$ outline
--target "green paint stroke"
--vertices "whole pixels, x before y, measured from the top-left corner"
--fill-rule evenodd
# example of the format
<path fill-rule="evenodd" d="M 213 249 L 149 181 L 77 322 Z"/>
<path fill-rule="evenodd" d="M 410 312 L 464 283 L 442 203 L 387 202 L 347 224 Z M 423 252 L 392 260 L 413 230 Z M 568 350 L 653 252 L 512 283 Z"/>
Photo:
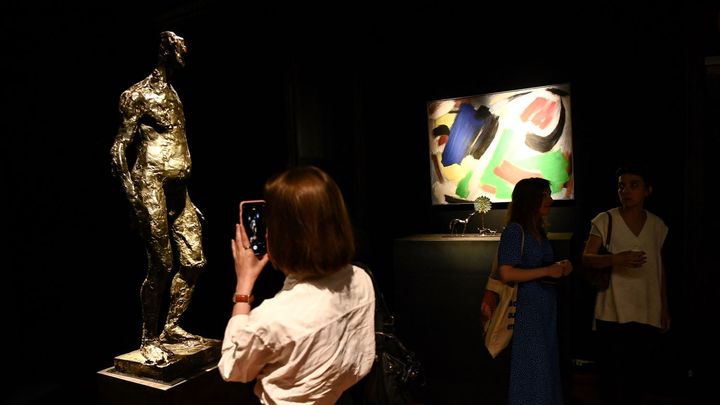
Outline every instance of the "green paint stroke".
<path fill-rule="evenodd" d="M 569 162 L 563 155 L 561 151 L 555 150 L 529 158 L 514 162 L 519 166 L 531 171 L 536 171 L 541 173 L 542 177 L 546 179 L 550 182 L 551 192 L 555 193 L 561 190 L 570 177 L 568 171 Z M 501 164 L 504 157 L 508 155 L 510 139 L 513 137 L 513 131 L 508 128 L 503 131 L 491 160 L 481 176 L 481 182 L 495 187 L 497 198 L 507 199 L 511 198 L 514 186 L 499 177 L 494 173 L 494 169 Z"/>
<path fill-rule="evenodd" d="M 463 198 L 467 198 L 470 192 L 469 186 L 470 180 L 473 174 L 474 170 L 469 170 L 463 178 L 458 182 L 458 186 L 456 188 L 456 193 L 459 197 Z"/>
<path fill-rule="evenodd" d="M 504 156 L 508 153 L 509 143 L 513 135 L 513 131 L 507 127 L 502 133 L 497 146 L 493 155 L 483 173 L 480 179 L 483 184 L 487 184 L 493 186 L 496 190 L 496 198 L 511 199 L 512 190 L 511 186 L 505 181 L 501 179 L 494 173 L 494 169 L 502 162 Z"/>
<path fill-rule="evenodd" d="M 560 192 L 569 179 L 568 167 L 569 163 L 560 150 L 553 150 L 537 156 L 522 160 L 518 162 L 521 166 L 532 170 L 536 170 L 540 172 L 544 178 L 550 182 L 551 192 L 553 193 Z"/>

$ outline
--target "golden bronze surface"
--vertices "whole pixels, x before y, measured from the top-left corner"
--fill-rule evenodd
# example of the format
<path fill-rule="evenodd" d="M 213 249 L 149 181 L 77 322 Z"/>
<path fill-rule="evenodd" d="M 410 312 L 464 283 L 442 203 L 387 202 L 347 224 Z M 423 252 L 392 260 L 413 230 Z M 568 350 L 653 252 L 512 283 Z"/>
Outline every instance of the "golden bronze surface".
<path fill-rule="evenodd" d="M 122 93 L 119 104 L 121 124 L 111 150 L 113 174 L 122 182 L 147 253 L 147 273 L 140 290 L 142 309 L 142 334 L 140 351 L 146 365 L 162 367 L 173 363 L 175 342 L 188 346 L 205 344 L 204 338 L 187 333 L 179 325 L 179 319 L 187 308 L 199 275 L 206 262 L 202 247 L 201 212 L 192 204 L 186 184 L 191 172 L 191 158 L 186 137 L 183 107 L 179 97 L 169 80 L 174 69 L 184 66 L 187 50 L 184 39 L 169 31 L 161 32 L 158 62 L 151 74 Z M 169 304 L 165 324 L 159 325 L 161 309 L 166 300 L 169 285 Z M 134 147 L 132 170 L 127 153 L 130 147 Z"/>
<path fill-rule="evenodd" d="M 173 358 L 161 365 L 148 365 L 145 356 L 140 349 L 115 357 L 114 362 L 114 371 L 141 377 L 168 382 L 183 377 L 187 377 L 195 373 L 200 367 L 216 363 L 220 355 L 221 341 L 212 339 L 205 339 L 201 344 L 169 343 L 165 347 L 174 353 Z"/>

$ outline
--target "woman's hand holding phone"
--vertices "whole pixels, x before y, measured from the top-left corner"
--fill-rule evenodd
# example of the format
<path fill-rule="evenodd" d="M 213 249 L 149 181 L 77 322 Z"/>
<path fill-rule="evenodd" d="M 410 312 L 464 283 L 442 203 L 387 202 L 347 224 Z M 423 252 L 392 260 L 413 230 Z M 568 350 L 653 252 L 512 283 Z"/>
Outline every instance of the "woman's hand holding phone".
<path fill-rule="evenodd" d="M 236 224 L 236 228 L 235 237 L 232 241 L 231 245 L 237 279 L 237 285 L 236 292 L 250 294 L 255 281 L 269 260 L 269 255 L 266 254 L 261 257 L 256 256 L 248 246 L 249 241 L 242 224 Z"/>
<path fill-rule="evenodd" d="M 242 214 L 242 202 L 241 204 L 241 221 L 235 226 L 235 237 L 231 242 L 231 247 L 234 261 L 234 265 L 237 279 L 235 293 L 240 294 L 251 295 L 255 282 L 266 265 L 269 260 L 269 254 L 256 255 L 251 247 L 250 240 L 243 225 Z"/>
<path fill-rule="evenodd" d="M 247 200 L 241 202 L 239 209 L 241 221 L 240 222 L 243 226 L 246 232 L 249 242 L 248 246 L 253 251 L 255 255 L 260 256 L 264 255 L 267 251 L 265 216 L 265 201 L 261 200 Z"/>

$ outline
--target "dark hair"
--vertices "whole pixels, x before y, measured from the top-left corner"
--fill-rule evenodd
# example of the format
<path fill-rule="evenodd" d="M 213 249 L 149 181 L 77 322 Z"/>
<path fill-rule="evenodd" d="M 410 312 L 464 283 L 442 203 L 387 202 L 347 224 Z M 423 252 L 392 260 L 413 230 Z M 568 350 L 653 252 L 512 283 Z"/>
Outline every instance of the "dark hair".
<path fill-rule="evenodd" d="M 642 178 L 646 186 L 650 186 L 653 184 L 650 176 L 650 172 L 647 166 L 642 164 L 636 163 L 630 163 L 621 166 L 617 168 L 615 173 L 616 177 L 619 177 L 626 174 L 631 174 L 636 175 Z"/>
<path fill-rule="evenodd" d="M 443 124 L 441 124 L 433 129 L 432 134 L 435 137 L 443 135 L 448 135 L 450 134 L 450 130 L 448 126 Z"/>
<path fill-rule="evenodd" d="M 318 276 L 335 272 L 352 262 L 355 251 L 353 231 L 341 191 L 332 178 L 319 168 L 312 166 L 303 166 L 290 169 L 266 181 L 264 192 L 267 208 L 268 247 L 273 265 L 287 273 L 299 274 L 306 277 Z"/>
<path fill-rule="evenodd" d="M 512 193 L 512 199 L 507 213 L 508 223 L 515 222 L 519 223 L 525 231 L 542 236 L 546 236 L 542 216 L 538 213 L 544 198 L 544 192 L 549 192 L 550 186 L 550 182 L 543 178 L 532 177 L 520 180 L 515 186 Z"/>

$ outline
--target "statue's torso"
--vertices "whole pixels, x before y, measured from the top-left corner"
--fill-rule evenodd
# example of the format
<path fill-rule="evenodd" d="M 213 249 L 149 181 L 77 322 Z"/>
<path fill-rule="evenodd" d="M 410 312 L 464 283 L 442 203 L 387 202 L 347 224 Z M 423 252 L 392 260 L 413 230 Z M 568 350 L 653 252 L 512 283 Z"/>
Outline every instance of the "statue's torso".
<path fill-rule="evenodd" d="M 190 175 L 191 161 L 185 130 L 185 121 L 183 107 L 178 95 L 169 83 L 159 82 L 151 76 L 128 89 L 133 104 L 127 108 L 135 109 L 138 116 L 138 128 L 140 139 L 137 158 L 133 172 L 142 173 L 167 180 L 185 178 Z"/>

